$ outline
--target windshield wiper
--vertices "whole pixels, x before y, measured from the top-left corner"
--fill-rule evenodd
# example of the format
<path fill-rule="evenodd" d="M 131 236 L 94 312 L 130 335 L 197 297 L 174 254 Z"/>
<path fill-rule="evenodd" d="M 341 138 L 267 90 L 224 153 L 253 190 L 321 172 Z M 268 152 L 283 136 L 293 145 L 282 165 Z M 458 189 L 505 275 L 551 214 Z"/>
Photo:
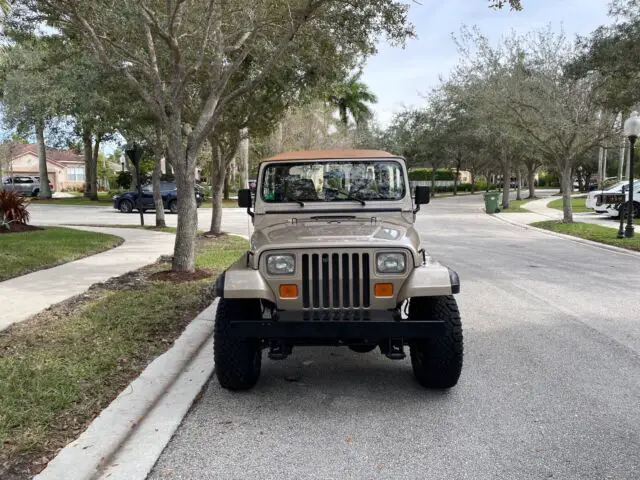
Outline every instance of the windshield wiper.
<path fill-rule="evenodd" d="M 303 201 L 296 199 L 291 199 L 288 201 L 290 201 L 294 202 L 298 204 L 302 207 L 306 206 L 305 205 Z"/>
<path fill-rule="evenodd" d="M 363 206 L 366 206 L 366 202 L 363 200 L 355 197 L 349 196 L 348 196 L 346 200 L 350 200 L 358 202 Z"/>

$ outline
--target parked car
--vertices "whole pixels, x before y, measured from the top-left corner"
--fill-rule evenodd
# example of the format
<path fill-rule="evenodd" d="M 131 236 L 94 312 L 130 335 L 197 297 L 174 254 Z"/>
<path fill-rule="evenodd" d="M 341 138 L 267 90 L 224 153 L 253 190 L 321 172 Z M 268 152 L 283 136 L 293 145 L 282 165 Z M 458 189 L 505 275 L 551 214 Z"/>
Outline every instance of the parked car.
<path fill-rule="evenodd" d="M 40 176 L 14 176 L 12 177 L 3 177 L 3 188 L 7 191 L 12 191 L 24 196 L 37 197 L 40 191 Z M 54 192 L 54 186 L 49 182 L 49 188 L 53 194 Z"/>
<path fill-rule="evenodd" d="M 597 213 L 606 213 L 608 204 L 604 202 L 605 194 L 622 194 L 622 186 L 628 185 L 628 181 L 621 181 L 616 183 L 612 186 L 608 188 L 600 190 L 591 191 L 588 195 L 586 201 L 586 207 L 592 209 Z"/>
<path fill-rule="evenodd" d="M 629 199 L 628 186 L 626 186 L 620 193 L 608 194 L 603 195 L 603 203 L 607 203 L 607 209 L 606 211 L 609 216 L 619 217 L 621 208 L 624 208 L 624 212 L 627 212 Z M 634 210 L 633 216 L 640 219 L 640 180 L 635 180 L 633 192 L 634 194 L 634 200 L 633 204 Z"/>
<path fill-rule="evenodd" d="M 129 191 L 113 196 L 113 207 L 123 213 L 130 213 L 138 209 L 138 196 L 137 191 Z M 178 213 L 177 187 L 173 182 L 161 182 L 160 189 L 164 207 L 172 213 Z M 155 204 L 153 196 L 153 190 L 152 185 L 146 185 L 142 187 L 142 207 L 143 211 L 150 210 L 155 210 Z M 195 195 L 197 207 L 201 207 L 202 199 L 201 195 L 196 188 L 194 194 Z"/>

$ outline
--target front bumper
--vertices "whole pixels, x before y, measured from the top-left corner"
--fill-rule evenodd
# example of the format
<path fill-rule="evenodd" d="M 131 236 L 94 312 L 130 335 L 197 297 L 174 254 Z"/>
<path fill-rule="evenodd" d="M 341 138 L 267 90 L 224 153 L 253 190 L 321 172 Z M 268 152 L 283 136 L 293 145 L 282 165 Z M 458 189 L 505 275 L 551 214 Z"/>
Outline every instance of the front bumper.
<path fill-rule="evenodd" d="M 443 321 L 409 321 L 399 319 L 394 312 L 378 311 L 360 312 L 361 319 L 340 321 L 328 320 L 303 320 L 303 312 L 278 312 L 278 319 L 265 319 L 258 321 L 231 321 L 230 326 L 231 335 L 238 338 L 258 338 L 264 340 L 282 340 L 294 344 L 338 345 L 358 342 L 376 344 L 393 339 L 408 341 L 412 339 L 425 338 L 440 334 L 445 326 Z"/>

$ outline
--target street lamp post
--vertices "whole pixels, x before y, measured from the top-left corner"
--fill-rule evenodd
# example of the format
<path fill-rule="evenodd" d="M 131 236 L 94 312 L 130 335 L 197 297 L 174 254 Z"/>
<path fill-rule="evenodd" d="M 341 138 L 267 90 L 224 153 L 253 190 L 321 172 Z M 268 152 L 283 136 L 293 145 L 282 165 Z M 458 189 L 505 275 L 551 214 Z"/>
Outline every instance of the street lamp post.
<path fill-rule="evenodd" d="M 624 134 L 628 137 L 630 144 L 629 176 L 628 197 L 628 213 L 627 224 L 625 230 L 625 237 L 630 238 L 634 236 L 633 218 L 634 208 L 634 200 L 633 196 L 634 192 L 634 168 L 635 154 L 634 149 L 635 143 L 640 133 L 640 117 L 637 111 L 633 111 L 624 124 Z"/>

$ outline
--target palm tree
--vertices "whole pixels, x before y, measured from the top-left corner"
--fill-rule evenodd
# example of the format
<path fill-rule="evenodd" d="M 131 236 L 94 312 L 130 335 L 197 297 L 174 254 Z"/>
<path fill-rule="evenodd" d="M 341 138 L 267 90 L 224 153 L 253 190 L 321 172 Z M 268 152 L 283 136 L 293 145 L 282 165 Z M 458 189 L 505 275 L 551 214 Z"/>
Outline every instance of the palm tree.
<path fill-rule="evenodd" d="M 365 122 L 372 117 L 372 112 L 369 104 L 377 103 L 377 97 L 371 92 L 366 84 L 360 81 L 362 71 L 348 78 L 345 82 L 338 84 L 327 100 L 338 109 L 341 123 L 346 127 L 348 124 L 349 113 L 353 118 L 357 126 Z"/>

